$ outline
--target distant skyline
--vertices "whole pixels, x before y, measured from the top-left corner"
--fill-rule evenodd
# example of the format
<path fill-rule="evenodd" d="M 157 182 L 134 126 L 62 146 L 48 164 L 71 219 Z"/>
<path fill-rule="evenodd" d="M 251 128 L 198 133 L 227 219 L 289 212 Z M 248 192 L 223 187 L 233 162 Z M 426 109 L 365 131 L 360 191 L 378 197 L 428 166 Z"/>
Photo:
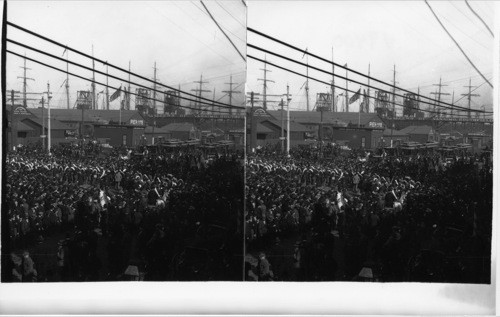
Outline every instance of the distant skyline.
<path fill-rule="evenodd" d="M 131 72 L 153 79 L 153 65 L 157 64 L 157 77 L 161 83 L 178 88 L 179 83 L 183 91 L 194 93 L 191 89 L 198 88 L 194 81 L 198 81 L 203 73 L 203 80 L 210 81 L 202 88 L 211 91 L 202 95 L 212 100 L 214 87 L 216 99 L 229 104 L 228 97 L 222 91 L 228 90 L 230 77 L 240 86 L 232 88 L 242 92 L 233 96 L 233 105 L 244 105 L 244 83 L 246 76 L 246 63 L 212 20 L 199 1 L 11 1 L 8 6 L 8 20 L 14 23 L 90 55 L 93 44 L 95 57 L 125 69 L 131 64 Z M 243 55 L 246 48 L 246 8 L 241 1 L 205 1 L 205 5 Z M 28 76 L 36 81 L 28 80 L 28 92 L 42 92 L 47 90 L 47 82 L 50 82 L 53 98 L 51 105 L 56 108 L 66 108 L 66 97 L 64 85 L 65 74 L 28 61 Z M 48 43 L 8 26 L 7 37 L 64 58 L 64 49 Z M 7 53 L 7 89 L 22 91 L 22 79 L 16 78 L 23 75 L 23 59 Z M 66 70 L 66 63 L 58 61 L 15 45 L 8 43 L 7 48 L 18 53 L 50 64 Z M 90 90 L 91 83 L 69 76 L 71 108 L 75 105 L 76 90 Z M 70 52 L 69 59 L 92 68 L 92 61 Z M 92 72 L 70 65 L 69 70 L 87 78 L 92 78 Z M 109 68 L 109 74 L 128 80 L 128 75 Z M 127 83 L 109 78 L 109 85 L 118 87 Z M 132 81 L 152 87 L 152 83 L 132 77 Z M 106 66 L 95 63 L 95 69 L 106 73 Z M 96 81 L 106 83 L 106 77 L 96 73 Z M 118 109 L 118 100 L 110 104 L 110 109 Z M 105 91 L 104 87 L 96 85 L 96 92 Z M 101 94 L 98 99 L 100 108 L 104 98 Z M 162 92 L 168 89 L 158 87 Z M 185 106 L 189 101 L 181 101 Z M 36 101 L 27 103 L 35 105 Z M 110 95 L 114 92 L 111 88 Z"/>
<path fill-rule="evenodd" d="M 452 102 L 452 94 L 455 90 L 455 101 L 462 97 L 471 77 L 473 86 L 482 86 L 473 92 L 482 96 L 472 98 L 471 108 L 479 109 L 484 105 L 487 111 L 491 111 L 493 102 L 492 90 L 472 67 L 437 22 L 424 1 L 290 1 L 249 1 L 248 6 L 248 26 L 330 60 L 332 56 L 335 62 L 366 74 L 370 63 L 372 77 L 389 82 L 393 81 L 393 68 L 395 64 L 397 86 L 417 92 L 419 86 L 422 95 L 431 97 L 430 93 L 436 91 L 440 78 L 445 86 L 441 91 L 451 95 L 442 97 L 442 101 Z M 443 23 L 475 64 L 493 85 L 493 39 L 484 26 L 472 13 L 463 1 L 430 1 L 431 5 Z M 268 94 L 284 94 L 288 82 L 292 96 L 291 110 L 306 110 L 305 78 L 269 66 L 268 78 L 276 82 L 269 84 Z M 306 63 L 306 58 L 300 53 L 249 32 L 247 42 Z M 257 80 L 263 77 L 263 63 L 248 58 L 247 90 L 262 93 L 262 81 Z M 494 21 L 494 2 L 472 1 L 471 5 L 492 29 Z M 310 109 L 314 107 L 317 92 L 330 92 L 329 86 L 309 80 Z M 267 54 L 267 60 L 305 74 L 306 68 Z M 331 65 L 309 57 L 309 64 L 331 72 Z M 331 76 L 309 69 L 309 75 L 331 83 Z M 249 47 L 248 53 L 263 59 L 265 54 Z M 349 78 L 365 83 L 368 79 L 349 73 Z M 389 87 L 372 81 L 371 85 L 390 91 Z M 345 87 L 345 80 L 335 78 L 335 85 Z M 356 91 L 360 88 L 359 84 L 349 83 L 349 89 Z M 337 68 L 334 73 L 345 76 L 345 70 Z M 456 105 L 467 106 L 465 96 Z M 350 105 L 357 112 L 359 102 Z M 396 97 L 396 103 L 402 103 L 402 98 Z M 336 89 L 336 94 L 343 92 Z"/>

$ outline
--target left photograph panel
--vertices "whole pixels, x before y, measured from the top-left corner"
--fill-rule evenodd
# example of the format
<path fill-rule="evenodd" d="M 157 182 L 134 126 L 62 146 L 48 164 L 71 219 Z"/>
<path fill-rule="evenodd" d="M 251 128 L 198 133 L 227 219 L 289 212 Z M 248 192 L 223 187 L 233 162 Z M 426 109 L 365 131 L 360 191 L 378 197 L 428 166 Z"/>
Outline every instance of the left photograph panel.
<path fill-rule="evenodd" d="M 6 8 L 6 51 L 3 111 L 2 202 L 1 215 L 2 227 L 1 256 L 2 282 L 178 281 L 242 281 L 244 276 L 243 260 L 244 152 L 246 55 L 246 5 L 240 1 L 19 1 L 11 1 Z"/>

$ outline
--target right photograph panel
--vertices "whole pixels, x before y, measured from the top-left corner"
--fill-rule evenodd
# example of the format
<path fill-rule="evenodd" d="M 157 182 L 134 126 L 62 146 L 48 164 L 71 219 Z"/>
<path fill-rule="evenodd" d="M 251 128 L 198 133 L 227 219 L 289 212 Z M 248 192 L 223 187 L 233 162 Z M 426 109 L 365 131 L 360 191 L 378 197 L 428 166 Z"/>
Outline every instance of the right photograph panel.
<path fill-rule="evenodd" d="M 465 2 L 389 1 L 351 2 L 329 1 L 248 1 L 247 65 L 247 137 L 245 231 L 245 281 L 339 281 L 461 283 L 489 284 L 491 279 L 492 200 L 493 192 L 493 43 L 494 3 L 484 1 Z"/>

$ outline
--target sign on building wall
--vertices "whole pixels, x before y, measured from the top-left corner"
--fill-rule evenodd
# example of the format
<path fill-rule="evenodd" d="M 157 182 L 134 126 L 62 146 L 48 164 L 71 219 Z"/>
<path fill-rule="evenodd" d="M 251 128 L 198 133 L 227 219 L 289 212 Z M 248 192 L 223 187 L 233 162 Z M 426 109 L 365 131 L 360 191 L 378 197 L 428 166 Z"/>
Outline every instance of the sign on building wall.
<path fill-rule="evenodd" d="M 134 119 L 130 119 L 129 123 L 132 125 L 144 125 L 144 120 Z"/>
<path fill-rule="evenodd" d="M 381 122 L 374 122 L 372 121 L 368 123 L 368 126 L 371 128 L 383 128 L 383 123 Z"/>
<path fill-rule="evenodd" d="M 254 116 L 266 117 L 270 117 L 270 116 L 264 109 L 260 108 L 254 111 Z"/>
<path fill-rule="evenodd" d="M 26 109 L 26 108 L 22 106 L 19 106 L 14 109 L 14 115 L 30 115 L 30 114 Z"/>

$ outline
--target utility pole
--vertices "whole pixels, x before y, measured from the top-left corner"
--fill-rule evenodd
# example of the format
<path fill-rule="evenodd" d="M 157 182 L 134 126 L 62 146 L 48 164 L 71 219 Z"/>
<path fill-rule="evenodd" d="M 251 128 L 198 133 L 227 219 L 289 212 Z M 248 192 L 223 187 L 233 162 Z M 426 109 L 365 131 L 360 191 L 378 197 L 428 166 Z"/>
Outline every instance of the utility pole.
<path fill-rule="evenodd" d="M 95 92 L 95 62 L 93 58 L 92 60 L 92 82 L 91 86 L 92 90 L 92 109 L 96 109 L 96 97 Z M 93 43 L 92 46 L 92 57 L 94 57 L 94 52 Z M 50 142 L 49 143 L 50 145 Z"/>
<path fill-rule="evenodd" d="M 324 109 L 325 108 L 321 107 L 320 112 L 320 121 L 318 135 L 320 143 L 320 151 L 322 154 L 322 150 L 323 132 L 323 115 Z"/>
<path fill-rule="evenodd" d="M 454 107 L 454 91 L 453 89 L 452 96 L 452 101 L 451 103 Z M 451 108 L 451 112 L 450 116 L 453 117 L 453 108 Z"/>
<path fill-rule="evenodd" d="M 250 103 L 251 105 L 250 114 L 250 153 L 254 147 L 254 137 L 253 137 L 255 133 L 254 122 L 254 93 L 253 90 L 250 94 Z M 245 130 L 245 133 L 246 135 L 246 131 Z M 245 129 L 246 130 L 246 126 Z"/>
<path fill-rule="evenodd" d="M 222 91 L 223 93 L 227 93 L 229 97 L 229 103 L 232 107 L 232 95 L 236 93 L 240 93 L 242 92 L 233 90 L 232 86 L 237 84 L 235 83 L 233 83 L 232 80 L 232 74 L 230 77 L 230 82 L 228 83 L 224 83 L 229 85 L 229 90 L 227 91 Z M 232 108 L 229 108 L 229 115 L 232 115 Z"/>
<path fill-rule="evenodd" d="M 444 93 L 441 91 L 441 87 L 445 86 L 449 86 L 447 85 L 442 84 L 442 80 L 440 76 L 440 79 L 439 84 L 433 84 L 433 86 L 438 86 L 438 92 L 436 93 L 432 93 L 430 94 L 437 95 L 437 104 L 441 105 L 440 104 L 441 98 L 441 95 L 451 95 L 448 93 Z M 435 101 L 434 108 L 434 114 L 436 111 L 436 103 Z M 440 117 L 441 111 L 439 108 L 438 113 L 438 117 Z"/>
<path fill-rule="evenodd" d="M 69 87 L 69 68 L 68 55 L 69 53 L 67 49 L 66 52 L 66 61 L 67 59 L 66 68 L 66 76 L 65 86 L 67 101 L 67 109 L 70 109 L 70 104 Z M 43 100 L 43 97 L 42 98 Z"/>
<path fill-rule="evenodd" d="M 254 93 L 254 91 L 250 92 L 250 102 L 251 106 L 250 117 L 250 152 L 256 145 L 256 140 L 257 132 L 256 130 L 257 122 L 254 117 L 254 109 L 255 95 L 261 95 L 258 93 Z"/>
<path fill-rule="evenodd" d="M 84 129 L 84 109 L 85 107 L 83 103 L 81 106 L 81 116 L 80 131 L 80 135 L 82 143 L 82 147 L 83 146 L 84 136 L 83 137 Z"/>
<path fill-rule="evenodd" d="M 333 45 L 332 47 L 332 78 L 331 91 L 332 97 L 331 106 L 331 110 L 332 112 L 336 112 L 335 101 L 335 84 L 334 67 L 334 63 L 333 65 L 334 60 L 333 49 Z"/>
<path fill-rule="evenodd" d="M 131 92 L 130 79 L 131 63 L 129 59 L 129 65 L 128 72 L 129 70 L 128 79 L 128 94 L 126 96 L 126 110 L 130 110 Z"/>
<path fill-rule="evenodd" d="M 50 85 L 48 81 L 47 83 L 47 97 L 48 115 L 48 138 L 47 145 L 48 143 L 47 149 L 48 153 L 50 153 L 51 147 L 51 125 L 50 98 L 51 98 L 50 93 Z"/>
<path fill-rule="evenodd" d="M 469 89 L 469 92 L 466 94 L 461 94 L 462 96 L 466 96 L 468 99 L 468 117 L 470 120 L 471 116 L 471 97 L 477 96 L 481 96 L 478 94 L 472 94 L 472 88 L 474 88 L 477 86 L 471 86 L 471 79 L 469 79 L 469 85 L 467 86 L 463 86 Z"/>
<path fill-rule="evenodd" d="M 396 117 L 395 102 L 395 97 L 396 87 L 395 87 L 398 82 L 396 80 L 396 68 L 394 63 L 393 74 L 393 80 L 392 82 L 394 86 L 393 88 L 392 97 L 392 105 L 393 117 Z"/>
<path fill-rule="evenodd" d="M 267 82 L 271 82 L 274 83 L 274 81 L 272 80 L 267 79 L 267 72 L 271 72 L 272 71 L 267 69 L 267 64 L 265 61 L 264 66 L 264 68 L 259 70 L 263 70 L 264 74 L 263 79 L 256 79 L 259 81 L 263 81 L 263 95 L 262 93 L 263 99 L 263 109 L 267 111 Z"/>
<path fill-rule="evenodd" d="M 199 101 L 197 107 L 196 107 L 198 111 L 201 111 L 201 103 L 202 93 L 205 92 L 212 92 L 209 90 L 203 90 L 203 84 L 207 83 L 209 82 L 203 81 L 201 74 L 199 82 L 197 81 L 193 82 L 199 84 L 199 88 L 197 89 L 191 89 L 191 91 L 197 92 Z"/>
<path fill-rule="evenodd" d="M 250 97 L 251 108 L 250 115 L 250 150 L 251 152 L 254 147 L 254 138 L 253 136 L 255 132 L 254 123 L 254 93 L 252 90 Z M 246 135 L 246 130 L 245 133 Z"/>
<path fill-rule="evenodd" d="M 349 105 L 348 88 L 348 76 L 347 63 L 345 64 L 346 70 L 346 84 L 345 101 L 345 107 L 344 111 L 347 112 L 349 112 Z"/>
<path fill-rule="evenodd" d="M 155 115 L 156 111 L 156 85 L 157 77 L 156 79 L 157 73 L 156 60 L 154 63 L 154 68 L 153 66 L 154 71 L 153 84 L 153 108 L 154 110 L 153 112 Z"/>
<path fill-rule="evenodd" d="M 177 97 L 178 104 L 176 104 L 176 112 L 179 113 L 179 109 L 182 109 L 180 108 L 181 102 L 181 85 L 179 82 L 178 86 L 178 90 Z"/>
<path fill-rule="evenodd" d="M 10 147 L 9 152 L 14 150 L 14 110 L 15 104 L 14 106 L 15 98 L 15 91 L 13 90 L 11 90 L 11 100 L 10 123 Z M 15 133 L 17 134 L 17 130 Z"/>
<path fill-rule="evenodd" d="M 45 141 L 46 137 L 45 132 L 45 125 L 44 108 L 44 97 L 42 94 L 42 98 L 40 102 L 42 106 L 42 136 L 41 134 L 43 148 L 45 151 Z"/>
<path fill-rule="evenodd" d="M 420 109 L 420 88 L 418 85 L 417 96 L 417 107 L 419 111 Z"/>
<path fill-rule="evenodd" d="M 285 139 L 284 134 L 284 115 L 283 117 L 284 109 L 284 105 L 283 98 L 281 98 L 281 103 L 280 101 L 281 109 L 281 139 L 281 153 L 284 153 L 284 143 Z"/>
<path fill-rule="evenodd" d="M 367 96 L 365 96 L 365 98 L 368 97 L 366 101 L 366 113 L 369 113 L 370 111 L 370 64 L 369 62 L 368 69 L 368 87 Z"/>
<path fill-rule="evenodd" d="M 153 110 L 153 119 L 152 134 L 153 134 L 152 137 L 152 145 L 156 144 L 155 143 L 155 134 L 156 118 L 156 107 L 154 107 Z"/>
<path fill-rule="evenodd" d="M 303 58 L 305 54 L 306 58 L 306 81 L 305 85 L 306 97 L 306 108 L 309 113 L 310 108 L 309 105 L 309 83 L 308 68 L 309 70 L 308 64 L 308 60 L 307 47 L 305 51 L 305 52 L 302 58 Z"/>
<path fill-rule="evenodd" d="M 109 110 L 109 91 L 108 84 L 109 86 L 108 79 L 108 65 L 106 65 L 106 110 Z M 120 105 L 120 110 L 121 108 L 121 103 Z"/>
<path fill-rule="evenodd" d="M 26 65 L 26 59 L 25 57 L 24 60 L 24 66 L 21 66 L 19 67 L 23 69 L 23 75 L 22 77 L 18 76 L 17 78 L 19 78 L 23 79 L 23 105 L 26 109 L 27 105 L 27 79 L 35 81 L 34 80 L 33 78 L 28 78 L 27 75 L 27 70 L 31 70 L 31 68 L 27 68 Z M 26 57 L 26 53 L 25 56 Z"/>
<path fill-rule="evenodd" d="M 215 87 L 214 87 L 213 91 L 213 95 L 212 110 L 212 114 L 216 113 L 215 112 Z"/>
<path fill-rule="evenodd" d="M 69 87 L 69 68 L 68 55 L 69 53 L 67 49 L 66 51 L 66 59 L 67 59 L 66 75 L 67 75 L 65 88 L 66 88 L 67 105 L 67 109 L 70 109 L 70 104 Z"/>
<path fill-rule="evenodd" d="M 45 151 L 45 138 L 47 137 L 45 134 L 45 113 L 44 115 L 45 109 L 45 98 L 42 94 L 42 100 L 40 100 L 40 102 L 42 105 L 42 135 L 39 136 L 42 138 L 42 147 Z"/>
<path fill-rule="evenodd" d="M 216 88 L 214 87 L 213 91 L 213 95 L 212 110 L 211 115 L 214 116 L 215 114 L 215 94 Z M 212 121 L 212 127 L 211 132 L 214 133 L 215 129 L 215 121 L 218 119 L 212 118 L 211 123 Z"/>
<path fill-rule="evenodd" d="M 290 147 L 291 143 L 290 136 L 290 102 L 291 100 L 289 92 L 289 86 L 287 82 L 287 95 L 286 93 L 287 101 L 287 155 L 289 155 Z"/>

